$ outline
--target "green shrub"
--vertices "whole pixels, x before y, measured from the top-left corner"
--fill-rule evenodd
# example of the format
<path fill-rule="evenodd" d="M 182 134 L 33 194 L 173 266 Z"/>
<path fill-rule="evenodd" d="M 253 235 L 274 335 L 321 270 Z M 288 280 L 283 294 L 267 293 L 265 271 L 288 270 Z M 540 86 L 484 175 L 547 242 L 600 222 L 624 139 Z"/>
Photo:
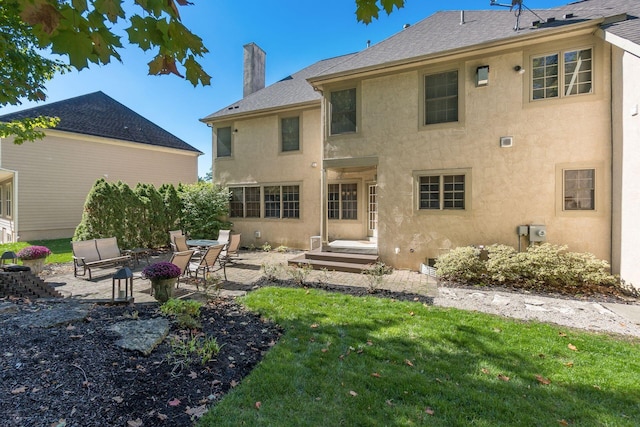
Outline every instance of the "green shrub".
<path fill-rule="evenodd" d="M 618 279 L 610 273 L 610 266 L 606 261 L 600 260 L 590 253 L 581 253 L 567 252 L 567 247 L 545 243 L 531 246 L 524 252 L 517 252 L 514 248 L 504 245 L 492 245 L 487 247 L 488 258 L 485 262 L 480 259 L 480 249 L 473 247 L 459 247 L 438 258 L 436 265 L 438 276 L 445 280 L 479 284 L 484 283 L 496 284 L 509 283 L 517 283 L 535 287 L 563 288 L 572 287 L 580 288 L 588 285 L 613 286 L 618 284 Z"/>
<path fill-rule="evenodd" d="M 384 276 L 392 273 L 393 269 L 382 262 L 377 262 L 369 269 L 363 270 L 362 273 L 366 277 L 368 285 L 368 292 L 372 292 L 381 287 L 385 280 Z"/>
<path fill-rule="evenodd" d="M 181 223 L 185 232 L 193 238 L 212 238 L 218 235 L 220 229 L 230 228 L 230 224 L 222 219 L 228 215 L 228 209 L 230 194 L 228 189 L 217 184 L 213 184 L 208 182 L 201 182 L 193 184 L 179 186 L 178 191 L 179 196 L 182 202 Z"/>
<path fill-rule="evenodd" d="M 474 281 L 478 281 L 485 272 L 485 267 L 482 261 L 480 261 L 480 249 L 470 246 L 466 246 L 453 249 L 437 258 L 435 265 L 438 276 L 446 280 L 466 282 Z"/>
<path fill-rule="evenodd" d="M 176 316 L 180 314 L 185 314 L 190 315 L 194 317 L 200 317 L 200 310 L 202 306 L 201 302 L 193 300 L 182 300 L 173 298 L 168 300 L 168 301 L 161 305 L 160 309 L 163 314 Z"/>

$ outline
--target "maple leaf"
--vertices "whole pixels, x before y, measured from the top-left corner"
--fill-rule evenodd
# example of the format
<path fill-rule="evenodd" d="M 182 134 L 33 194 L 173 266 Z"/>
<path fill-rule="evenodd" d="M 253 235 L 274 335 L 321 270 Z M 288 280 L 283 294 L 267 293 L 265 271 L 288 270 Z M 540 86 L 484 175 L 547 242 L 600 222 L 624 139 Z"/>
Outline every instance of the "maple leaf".
<path fill-rule="evenodd" d="M 548 385 L 552 382 L 549 379 L 545 378 L 544 377 L 540 375 L 536 375 L 535 377 L 537 381 L 544 385 Z"/>
<path fill-rule="evenodd" d="M 53 6 L 45 1 L 47 0 L 36 0 L 30 4 L 25 3 L 20 15 L 20 16 L 25 23 L 35 26 L 39 24 L 44 32 L 50 35 L 56 30 L 62 17 L 61 13 Z"/>
<path fill-rule="evenodd" d="M 571 350 L 574 351 L 578 351 L 576 346 L 570 343 L 569 343 L 567 347 Z"/>
<path fill-rule="evenodd" d="M 179 399 L 175 398 L 168 402 L 168 405 L 173 407 L 178 406 L 180 405 L 181 401 Z"/>
<path fill-rule="evenodd" d="M 196 418 L 200 418 L 207 412 L 207 408 L 206 405 L 203 405 L 192 408 L 188 407 L 187 408 L 184 412 L 191 416 L 195 416 Z"/>

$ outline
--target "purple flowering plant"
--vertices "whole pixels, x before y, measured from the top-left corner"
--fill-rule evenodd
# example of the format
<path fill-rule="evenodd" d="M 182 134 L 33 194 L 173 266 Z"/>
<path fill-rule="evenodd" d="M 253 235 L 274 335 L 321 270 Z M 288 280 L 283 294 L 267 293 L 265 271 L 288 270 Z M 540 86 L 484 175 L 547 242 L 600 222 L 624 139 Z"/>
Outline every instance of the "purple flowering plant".
<path fill-rule="evenodd" d="M 160 262 L 149 265 L 143 269 L 142 273 L 144 277 L 151 280 L 156 279 L 163 279 L 178 278 L 182 273 L 179 267 L 169 262 Z"/>
<path fill-rule="evenodd" d="M 32 260 L 45 258 L 52 253 L 51 252 L 50 249 L 44 246 L 29 246 L 20 250 L 17 254 L 18 258 L 25 260 Z"/>

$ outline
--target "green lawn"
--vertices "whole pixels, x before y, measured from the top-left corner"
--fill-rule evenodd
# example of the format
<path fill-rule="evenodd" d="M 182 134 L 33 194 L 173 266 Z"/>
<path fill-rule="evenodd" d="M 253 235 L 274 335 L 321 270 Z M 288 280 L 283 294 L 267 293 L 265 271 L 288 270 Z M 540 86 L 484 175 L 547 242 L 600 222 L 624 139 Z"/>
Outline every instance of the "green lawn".
<path fill-rule="evenodd" d="M 69 237 L 64 239 L 46 240 L 36 240 L 25 242 L 18 242 L 14 243 L 0 244 L 0 254 L 6 251 L 12 251 L 17 252 L 24 247 L 34 245 L 41 246 L 45 246 L 51 250 L 53 254 L 47 257 L 46 263 L 64 263 L 72 261 L 72 251 Z"/>
<path fill-rule="evenodd" d="M 243 300 L 247 307 L 282 325 L 286 332 L 257 368 L 215 406 L 201 421 L 202 426 L 409 426 L 418 425 L 441 426 L 637 426 L 640 419 L 640 341 L 620 339 L 532 322 L 526 323 L 483 314 L 370 297 L 359 298 L 313 290 L 274 288 L 263 288 L 247 295 Z"/>

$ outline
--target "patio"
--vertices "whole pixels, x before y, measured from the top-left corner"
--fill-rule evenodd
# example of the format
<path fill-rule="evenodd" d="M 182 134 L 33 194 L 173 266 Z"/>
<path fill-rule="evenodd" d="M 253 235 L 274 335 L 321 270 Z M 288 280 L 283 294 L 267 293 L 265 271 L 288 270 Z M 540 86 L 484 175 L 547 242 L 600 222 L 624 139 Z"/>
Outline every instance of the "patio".
<path fill-rule="evenodd" d="M 228 295 L 242 295 L 248 287 L 264 276 L 262 265 L 277 266 L 277 278 L 285 279 L 290 277 L 287 273 L 287 264 L 290 259 L 300 255 L 302 251 L 286 252 L 241 251 L 239 257 L 226 268 L 228 280 L 222 283 L 222 293 Z M 87 280 L 81 277 L 74 277 L 72 269 L 60 268 L 41 276 L 45 281 L 64 296 L 82 300 L 103 301 L 111 300 L 112 290 L 112 278 L 117 268 L 96 269 L 93 280 Z M 383 288 L 391 290 L 426 295 L 435 297 L 437 292 L 436 282 L 433 278 L 416 272 L 405 270 L 394 270 L 392 274 L 385 276 Z M 355 273 L 312 270 L 305 281 L 368 287 L 367 279 L 363 274 Z M 156 300 L 150 294 L 151 285 L 149 280 L 141 278 L 141 271 L 148 263 L 142 258 L 139 263 L 133 263 L 132 270 L 134 274 L 133 287 L 134 302 L 151 302 Z M 194 296 L 198 293 L 195 284 L 181 282 L 174 295 L 179 298 Z M 171 252 L 150 256 L 149 263 L 169 260 Z"/>

